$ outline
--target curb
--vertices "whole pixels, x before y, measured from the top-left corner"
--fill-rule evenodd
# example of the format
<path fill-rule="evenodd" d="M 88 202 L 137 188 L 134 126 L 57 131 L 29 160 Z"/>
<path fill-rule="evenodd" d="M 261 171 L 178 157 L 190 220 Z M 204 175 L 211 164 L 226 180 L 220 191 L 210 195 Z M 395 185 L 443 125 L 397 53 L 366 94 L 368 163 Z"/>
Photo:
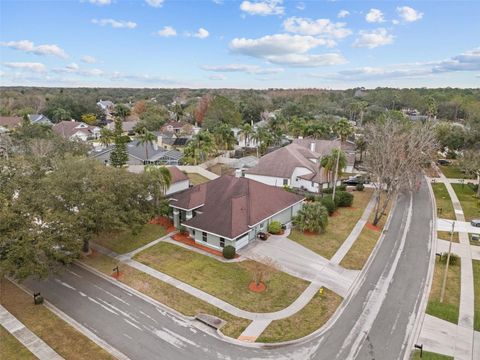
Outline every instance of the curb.
<path fill-rule="evenodd" d="M 91 331 L 85 327 L 56 307 L 45 299 L 43 305 L 53 313 L 57 316 L 96 344 L 115 358 L 119 360 L 129 360 L 131 359 L 118 350 L 110 345 Z M 11 281 L 18 287 L 32 297 L 33 294 L 25 287 L 12 279 L 8 279 Z"/>

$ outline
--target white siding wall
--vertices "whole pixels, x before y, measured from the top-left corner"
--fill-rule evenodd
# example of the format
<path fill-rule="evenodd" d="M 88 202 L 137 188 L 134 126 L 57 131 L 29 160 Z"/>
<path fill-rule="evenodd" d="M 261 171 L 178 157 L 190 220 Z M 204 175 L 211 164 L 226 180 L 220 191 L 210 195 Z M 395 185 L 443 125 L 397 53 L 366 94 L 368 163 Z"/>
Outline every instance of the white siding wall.
<path fill-rule="evenodd" d="M 319 191 L 319 184 L 315 183 L 313 183 L 313 187 L 311 181 L 303 179 L 299 179 L 298 183 L 298 187 L 300 188 L 302 187 L 310 192 L 314 192 L 315 193 Z"/>
<path fill-rule="evenodd" d="M 189 181 L 188 179 L 186 180 L 175 183 L 170 186 L 166 192 L 166 195 L 169 195 L 180 191 L 185 190 L 189 188 Z"/>
<path fill-rule="evenodd" d="M 297 177 L 308 174 L 312 174 L 312 173 L 309 169 L 302 167 L 297 167 L 293 172 L 291 179 L 291 186 L 295 188 L 300 188 L 303 183 L 303 180 L 299 178 Z"/>
<path fill-rule="evenodd" d="M 283 178 L 266 176 L 261 175 L 249 174 L 245 174 L 245 177 L 271 186 L 283 187 Z M 287 185 L 290 185 L 290 180 L 289 178 L 289 184 Z"/>

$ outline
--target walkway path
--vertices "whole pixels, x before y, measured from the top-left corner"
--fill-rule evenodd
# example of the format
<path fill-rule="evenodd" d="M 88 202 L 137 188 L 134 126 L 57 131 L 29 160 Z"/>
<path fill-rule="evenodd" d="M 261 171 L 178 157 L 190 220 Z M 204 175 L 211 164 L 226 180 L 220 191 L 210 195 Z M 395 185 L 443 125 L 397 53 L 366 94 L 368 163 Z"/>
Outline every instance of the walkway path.
<path fill-rule="evenodd" d="M 38 358 L 41 360 L 63 360 L 63 358 L 59 355 L 41 339 L 27 328 L 9 312 L 4 307 L 0 305 L 0 324 L 31 352 Z"/>

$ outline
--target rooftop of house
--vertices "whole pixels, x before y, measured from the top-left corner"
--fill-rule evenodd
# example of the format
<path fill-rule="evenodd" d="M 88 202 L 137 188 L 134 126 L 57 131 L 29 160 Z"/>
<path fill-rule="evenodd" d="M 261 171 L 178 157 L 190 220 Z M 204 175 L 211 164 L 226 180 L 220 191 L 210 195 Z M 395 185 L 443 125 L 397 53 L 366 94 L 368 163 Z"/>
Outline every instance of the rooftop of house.
<path fill-rule="evenodd" d="M 134 120 L 130 120 L 126 119 L 126 120 L 122 122 L 122 128 L 124 132 L 131 132 L 135 129 L 134 128 L 138 123 L 138 121 Z M 115 128 L 115 122 L 112 122 L 106 125 L 106 126 L 108 129 L 113 131 Z"/>
<path fill-rule="evenodd" d="M 252 227 L 275 214 L 303 200 L 302 196 L 287 191 L 281 188 L 273 187 L 247 178 L 224 175 L 223 176 L 178 193 L 171 197 L 171 206 L 189 210 L 200 208 L 201 210 L 191 219 L 182 223 L 188 226 L 228 238 L 233 239 L 249 231 Z"/>
<path fill-rule="evenodd" d="M 139 140 L 135 140 L 127 144 L 127 153 L 131 156 L 142 161 L 147 161 L 154 162 L 163 159 L 180 160 L 184 155 L 178 151 L 174 150 L 167 150 L 164 148 L 157 145 L 156 143 L 152 144 L 149 143 L 145 144 L 140 144 Z M 101 148 L 92 153 L 92 156 L 96 157 L 112 151 L 115 147 L 111 144 L 110 146 Z M 148 158 L 146 157 L 148 152 Z M 146 152 L 145 147 L 147 150 Z"/>
<path fill-rule="evenodd" d="M 69 138 L 75 134 L 80 132 L 88 136 L 92 134 L 100 129 L 98 127 L 89 125 L 83 122 L 78 122 L 73 120 L 71 121 L 62 121 L 56 124 L 51 129 L 58 134 L 66 138 Z"/>
<path fill-rule="evenodd" d="M 337 148 L 341 145 L 342 150 L 346 153 L 347 161 L 347 165 L 353 166 L 355 161 L 355 151 L 356 147 L 354 143 L 350 141 L 347 141 L 343 143 L 338 139 L 332 140 L 323 140 L 307 138 L 297 139 L 293 140 L 293 143 L 297 144 L 314 152 L 317 153 L 320 158 L 331 153 L 334 148 Z"/>
<path fill-rule="evenodd" d="M 42 114 L 28 114 L 28 117 L 31 123 L 48 124 L 52 124 L 49 118 Z"/>
<path fill-rule="evenodd" d="M 162 126 L 162 128 L 168 127 L 172 126 L 171 127 L 175 129 L 180 129 L 184 126 L 188 124 L 188 123 L 181 121 L 170 121 Z"/>
<path fill-rule="evenodd" d="M 6 128 L 11 128 L 15 127 L 20 126 L 22 122 L 22 118 L 17 116 L 0 116 L 0 125 Z"/>
<path fill-rule="evenodd" d="M 171 184 L 173 184 L 187 180 L 189 180 L 188 176 L 185 173 L 178 169 L 178 167 L 174 166 L 170 166 L 172 167 L 168 167 L 171 177 Z"/>

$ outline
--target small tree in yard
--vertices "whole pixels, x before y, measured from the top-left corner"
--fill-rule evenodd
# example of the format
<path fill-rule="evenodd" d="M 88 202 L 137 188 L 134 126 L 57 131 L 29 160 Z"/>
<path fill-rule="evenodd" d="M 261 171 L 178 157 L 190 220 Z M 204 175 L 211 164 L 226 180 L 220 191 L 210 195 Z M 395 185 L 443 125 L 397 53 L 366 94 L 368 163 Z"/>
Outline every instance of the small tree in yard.
<path fill-rule="evenodd" d="M 299 230 L 304 231 L 308 231 L 317 233 L 324 232 L 328 224 L 328 212 L 326 208 L 320 203 L 316 202 L 314 203 L 306 204 L 305 203 L 303 207 L 293 219 L 293 223 Z"/>
<path fill-rule="evenodd" d="M 480 199 L 480 151 L 470 150 L 464 153 L 463 159 L 461 163 L 464 170 L 469 174 L 476 176 L 478 183 L 476 197 Z"/>
<path fill-rule="evenodd" d="M 245 263 L 248 269 L 252 276 L 252 280 L 256 286 L 260 285 L 261 283 L 265 284 L 268 280 L 271 274 L 279 269 L 278 265 L 272 258 L 264 257 L 257 256 L 251 259 L 254 261 L 249 261 Z"/>
<path fill-rule="evenodd" d="M 377 225 L 393 197 L 401 190 L 407 190 L 412 191 L 416 189 L 419 183 L 423 164 L 431 162 L 438 147 L 431 123 L 417 124 L 387 118 L 387 119 L 366 125 L 365 134 L 368 151 L 364 164 L 373 181 L 375 202 L 373 225 Z"/>

